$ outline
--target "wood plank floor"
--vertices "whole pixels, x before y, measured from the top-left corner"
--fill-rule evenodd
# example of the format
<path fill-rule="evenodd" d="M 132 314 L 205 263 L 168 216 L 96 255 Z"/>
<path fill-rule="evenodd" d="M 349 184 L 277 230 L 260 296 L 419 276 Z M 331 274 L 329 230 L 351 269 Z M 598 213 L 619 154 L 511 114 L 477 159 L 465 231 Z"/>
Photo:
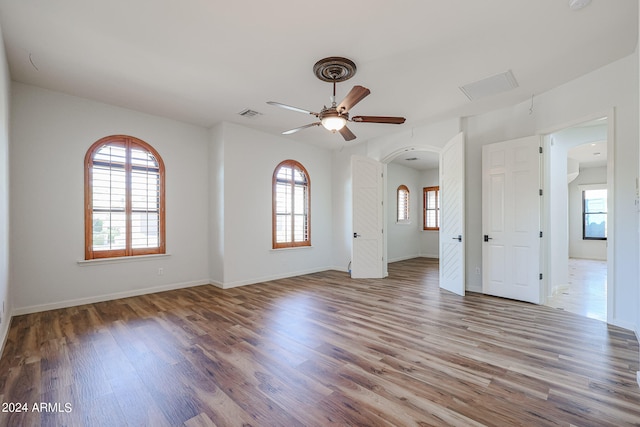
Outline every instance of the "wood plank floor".
<path fill-rule="evenodd" d="M 0 425 L 5 426 L 373 426 L 482 426 L 640 426 L 640 390 L 637 383 L 638 345 L 634 333 L 560 310 L 474 294 L 462 298 L 438 289 L 438 262 L 426 259 L 414 259 L 389 265 L 390 278 L 375 280 L 351 280 L 345 273 L 331 271 L 227 290 L 204 286 L 14 317 L 0 365 Z"/>

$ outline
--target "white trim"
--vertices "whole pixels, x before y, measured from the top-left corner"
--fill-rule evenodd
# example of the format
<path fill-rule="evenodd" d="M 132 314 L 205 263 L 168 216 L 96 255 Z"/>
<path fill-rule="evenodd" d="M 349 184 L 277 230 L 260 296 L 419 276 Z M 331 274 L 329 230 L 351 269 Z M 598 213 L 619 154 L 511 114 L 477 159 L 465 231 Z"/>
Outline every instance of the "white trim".
<path fill-rule="evenodd" d="M 407 255 L 406 256 L 396 257 L 392 259 L 388 259 L 387 262 L 389 263 L 393 263 L 406 260 L 413 259 L 421 257 L 421 255 L 416 255 Z"/>
<path fill-rule="evenodd" d="M 9 329 L 11 322 L 13 316 L 11 315 L 7 312 L 5 312 L 5 317 L 2 319 L 3 323 L 0 330 L 0 355 L 2 355 L 4 351 L 4 347 L 5 347 L 8 336 Z"/>
<path fill-rule="evenodd" d="M 211 284 L 222 289 L 228 289 L 243 286 L 256 284 L 270 281 L 316 273 L 335 269 L 330 267 L 324 267 L 320 268 L 317 268 L 281 274 L 266 276 L 263 277 L 245 280 L 240 280 L 232 282 L 222 282 L 211 280 L 208 282 Z"/>
<path fill-rule="evenodd" d="M 146 288 L 127 291 L 90 297 L 62 301 L 19 308 L 14 310 L 12 314 L 14 316 L 70 307 L 107 301 L 142 295 L 203 285 L 210 284 L 209 279 L 201 279 L 201 280 L 172 284 Z"/>
<path fill-rule="evenodd" d="M 143 255 L 120 257 L 101 258 L 86 260 L 78 260 L 77 264 L 81 266 L 101 265 L 108 264 L 113 264 L 130 262 L 145 261 L 152 260 L 160 258 L 170 257 L 172 254 L 152 254 L 150 255 Z"/>
<path fill-rule="evenodd" d="M 636 332 L 635 327 L 635 325 L 631 322 L 626 321 L 615 318 L 614 318 L 610 321 L 606 322 L 611 325 L 616 326 L 629 331 L 633 331 L 637 334 L 635 335 L 638 336 L 638 332 Z"/>

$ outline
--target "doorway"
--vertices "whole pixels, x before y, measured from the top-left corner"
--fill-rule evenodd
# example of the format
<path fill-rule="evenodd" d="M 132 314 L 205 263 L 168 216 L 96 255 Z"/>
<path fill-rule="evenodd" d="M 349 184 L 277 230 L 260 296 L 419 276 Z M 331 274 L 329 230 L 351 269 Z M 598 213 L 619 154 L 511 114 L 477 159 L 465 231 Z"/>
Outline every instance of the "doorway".
<path fill-rule="evenodd" d="M 423 223 L 423 188 L 439 186 L 439 153 L 435 151 L 430 151 L 408 148 L 387 162 L 386 185 L 386 245 L 388 262 L 394 262 L 417 257 L 434 258 L 439 258 L 439 230 L 424 230 Z M 408 190 L 409 199 L 408 220 L 398 221 L 397 214 L 397 192 L 399 187 L 405 185 Z"/>
<path fill-rule="evenodd" d="M 612 257 L 611 232 L 613 225 L 610 220 L 613 216 L 610 210 L 612 206 L 612 158 L 606 154 L 612 152 L 611 121 L 607 116 L 577 124 L 547 135 L 545 144 L 548 151 L 548 203 L 548 272 L 546 305 L 606 322 L 612 296 L 607 288 Z"/>

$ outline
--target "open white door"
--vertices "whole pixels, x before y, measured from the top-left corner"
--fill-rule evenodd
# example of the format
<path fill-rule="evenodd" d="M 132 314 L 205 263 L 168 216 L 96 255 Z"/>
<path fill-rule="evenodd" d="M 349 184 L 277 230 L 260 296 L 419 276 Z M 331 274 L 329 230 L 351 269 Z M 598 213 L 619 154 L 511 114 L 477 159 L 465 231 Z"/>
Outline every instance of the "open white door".
<path fill-rule="evenodd" d="M 383 189 L 382 164 L 373 159 L 361 156 L 352 156 L 351 162 L 352 172 L 353 231 L 353 239 L 351 261 L 351 278 L 384 278 L 383 241 L 383 207 L 382 203 Z"/>
<path fill-rule="evenodd" d="M 465 295 L 465 244 L 464 231 L 465 227 L 464 210 L 464 168 L 465 164 L 464 149 L 464 133 L 459 133 L 446 144 L 440 155 L 440 234 L 440 262 L 439 266 L 440 276 L 440 287 L 459 295 Z"/>
<path fill-rule="evenodd" d="M 482 252 L 483 278 L 483 293 L 518 300 L 539 304 L 541 299 L 540 256 L 541 225 L 540 220 L 541 187 L 540 172 L 541 156 L 540 152 L 541 140 L 537 135 L 483 146 L 482 157 L 482 196 L 483 248 Z"/>

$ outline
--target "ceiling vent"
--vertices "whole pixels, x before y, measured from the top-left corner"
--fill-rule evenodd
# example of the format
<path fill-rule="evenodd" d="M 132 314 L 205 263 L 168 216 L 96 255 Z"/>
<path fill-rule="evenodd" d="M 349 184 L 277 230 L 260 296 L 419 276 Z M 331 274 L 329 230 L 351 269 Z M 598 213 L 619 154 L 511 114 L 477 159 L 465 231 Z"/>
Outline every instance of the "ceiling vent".
<path fill-rule="evenodd" d="M 511 70 L 509 71 L 486 78 L 460 87 L 460 89 L 471 101 L 505 92 L 517 88 L 518 84 Z"/>
<path fill-rule="evenodd" d="M 569 8 L 574 11 L 576 11 L 584 8 L 590 4 L 592 0 L 570 0 L 569 3 Z"/>
<path fill-rule="evenodd" d="M 241 116 L 247 118 L 254 118 L 263 114 L 259 112 L 254 110 L 248 109 L 246 109 L 238 113 Z"/>

